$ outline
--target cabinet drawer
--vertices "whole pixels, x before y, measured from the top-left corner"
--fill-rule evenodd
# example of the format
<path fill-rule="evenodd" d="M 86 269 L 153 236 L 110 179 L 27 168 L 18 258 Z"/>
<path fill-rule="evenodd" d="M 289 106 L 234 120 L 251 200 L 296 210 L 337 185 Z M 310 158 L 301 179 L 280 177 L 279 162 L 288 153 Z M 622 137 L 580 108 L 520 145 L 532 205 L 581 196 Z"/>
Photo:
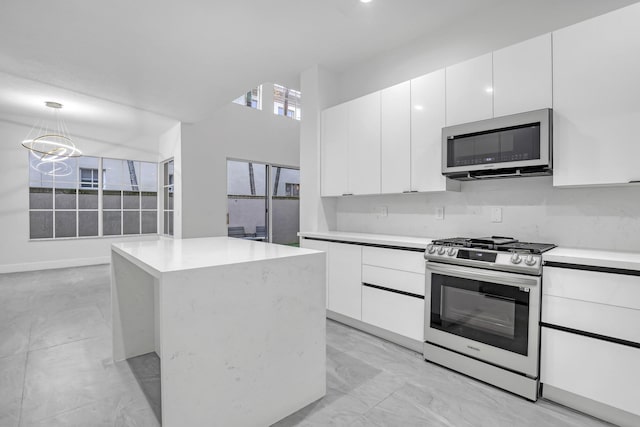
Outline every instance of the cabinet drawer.
<path fill-rule="evenodd" d="M 637 365 L 640 358 L 640 349 L 542 327 L 541 351 L 541 382 L 572 393 L 591 399 L 640 416 L 640 405 L 638 405 L 638 384 L 640 384 L 640 370 Z"/>
<path fill-rule="evenodd" d="M 425 265 L 424 252 L 409 251 L 383 248 L 369 247 L 363 247 L 363 264 L 372 265 L 374 266 L 407 271 L 425 275 Z"/>
<path fill-rule="evenodd" d="M 543 295 L 549 295 L 598 303 L 640 310 L 640 276 L 635 276 L 619 274 L 553 267 L 544 267 L 543 278 Z"/>
<path fill-rule="evenodd" d="M 362 321 L 389 331 L 420 341 L 424 341 L 424 300 L 419 298 L 404 295 L 368 287 L 363 285 L 362 290 Z"/>
<path fill-rule="evenodd" d="M 362 282 L 423 296 L 425 295 L 425 275 L 404 271 L 378 267 L 363 264 L 362 269 Z"/>
<path fill-rule="evenodd" d="M 640 343 L 640 310 L 565 298 L 548 295 L 543 295 L 542 302 L 542 321 L 551 324 L 629 341 Z"/>

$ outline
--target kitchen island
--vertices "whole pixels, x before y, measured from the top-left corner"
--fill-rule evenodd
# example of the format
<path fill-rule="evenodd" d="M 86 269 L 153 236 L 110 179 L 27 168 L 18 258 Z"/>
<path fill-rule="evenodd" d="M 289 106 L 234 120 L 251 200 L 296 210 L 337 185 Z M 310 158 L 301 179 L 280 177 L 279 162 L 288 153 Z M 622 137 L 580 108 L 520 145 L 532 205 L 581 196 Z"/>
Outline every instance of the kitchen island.
<path fill-rule="evenodd" d="M 162 423 L 165 427 L 192 425 L 246 426 L 269 425 L 324 396 L 326 390 L 325 315 L 325 253 L 311 250 L 225 237 L 192 239 L 162 239 L 155 241 L 140 241 L 112 244 L 112 284 L 113 356 L 117 362 L 154 351 L 160 356 Z"/>

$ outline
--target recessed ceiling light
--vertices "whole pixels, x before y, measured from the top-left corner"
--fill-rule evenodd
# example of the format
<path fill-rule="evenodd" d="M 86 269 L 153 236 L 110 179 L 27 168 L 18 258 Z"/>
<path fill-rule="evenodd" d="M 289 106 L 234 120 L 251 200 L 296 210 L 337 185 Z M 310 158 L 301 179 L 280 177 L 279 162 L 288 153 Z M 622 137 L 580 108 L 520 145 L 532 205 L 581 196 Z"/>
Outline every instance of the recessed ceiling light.
<path fill-rule="evenodd" d="M 373 0 L 360 0 L 361 3 L 369 3 Z"/>
<path fill-rule="evenodd" d="M 423 110 L 425 108 L 421 105 L 415 105 L 414 108 L 419 111 Z"/>
<path fill-rule="evenodd" d="M 492 87 L 489 87 L 485 88 L 485 90 L 487 93 L 491 93 L 493 92 L 493 88 Z"/>

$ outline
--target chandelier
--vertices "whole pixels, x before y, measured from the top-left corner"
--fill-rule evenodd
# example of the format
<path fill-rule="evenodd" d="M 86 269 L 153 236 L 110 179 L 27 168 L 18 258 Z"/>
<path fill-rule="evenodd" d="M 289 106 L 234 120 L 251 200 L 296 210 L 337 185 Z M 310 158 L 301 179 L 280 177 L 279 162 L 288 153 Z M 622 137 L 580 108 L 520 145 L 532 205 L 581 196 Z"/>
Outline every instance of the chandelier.
<path fill-rule="evenodd" d="M 71 139 L 70 134 L 64 122 L 60 117 L 60 111 L 64 105 L 57 102 L 46 101 L 45 105 L 52 110 L 52 119 L 48 120 L 44 119 L 37 122 L 23 141 L 22 145 L 33 153 L 39 160 L 41 164 L 54 163 L 61 162 L 72 157 L 80 157 L 82 154 Z M 54 170 L 58 168 L 55 165 Z"/>

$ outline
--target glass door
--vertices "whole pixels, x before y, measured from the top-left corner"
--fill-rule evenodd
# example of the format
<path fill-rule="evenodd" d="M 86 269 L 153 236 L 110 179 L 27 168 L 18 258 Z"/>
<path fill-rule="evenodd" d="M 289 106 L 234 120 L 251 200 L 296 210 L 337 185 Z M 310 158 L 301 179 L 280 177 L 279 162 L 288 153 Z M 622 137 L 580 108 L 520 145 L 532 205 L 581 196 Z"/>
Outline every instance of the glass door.
<path fill-rule="evenodd" d="M 300 200 L 299 196 L 300 186 L 300 171 L 296 169 L 277 166 L 272 166 L 270 175 L 272 192 L 271 205 L 271 242 L 285 245 L 298 246 L 298 238 L 300 211 Z"/>
<path fill-rule="evenodd" d="M 253 240 L 268 241 L 268 200 L 267 196 L 268 166 L 260 163 L 232 160 L 228 160 L 227 164 L 228 224 L 228 236 Z"/>

